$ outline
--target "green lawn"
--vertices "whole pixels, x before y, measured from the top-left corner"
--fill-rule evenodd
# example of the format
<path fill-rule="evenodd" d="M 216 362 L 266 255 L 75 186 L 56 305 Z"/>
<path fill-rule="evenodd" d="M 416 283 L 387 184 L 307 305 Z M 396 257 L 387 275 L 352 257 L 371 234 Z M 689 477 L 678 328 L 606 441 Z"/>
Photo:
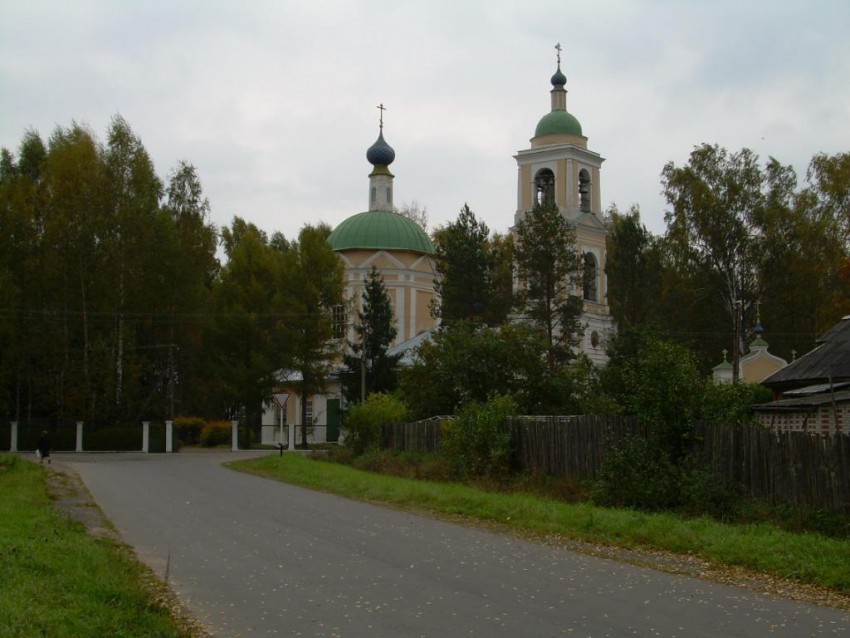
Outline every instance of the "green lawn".
<path fill-rule="evenodd" d="M 47 468 L 11 455 L 1 455 L 0 460 L 0 617 L 0 635 L 11 638 L 52 637 L 85 638 L 119 637 L 123 638 L 186 637 L 190 635 L 171 615 L 165 604 L 157 601 L 161 587 L 147 570 L 137 562 L 126 547 L 88 535 L 81 524 L 59 514 L 53 509 L 46 487 Z"/>
<path fill-rule="evenodd" d="M 707 518 L 689 519 L 673 514 L 654 514 L 596 507 L 589 504 L 571 504 L 531 495 L 492 493 L 464 485 L 398 478 L 363 471 L 335 463 L 318 461 L 296 454 L 229 463 L 230 467 L 311 488 L 358 499 L 503 525 L 520 533 L 559 537 L 629 548 L 660 550 L 700 557 L 716 565 L 736 566 L 766 574 L 824 587 L 843 594 L 850 594 L 850 542 L 810 533 L 797 534 L 783 531 L 769 524 L 726 525 Z"/>

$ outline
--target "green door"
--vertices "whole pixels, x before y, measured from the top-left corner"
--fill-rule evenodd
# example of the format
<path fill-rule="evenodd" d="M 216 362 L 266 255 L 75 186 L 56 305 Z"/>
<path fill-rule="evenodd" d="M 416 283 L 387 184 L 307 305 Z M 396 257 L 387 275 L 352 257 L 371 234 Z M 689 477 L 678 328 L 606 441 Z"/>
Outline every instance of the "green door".
<path fill-rule="evenodd" d="M 338 442 L 340 431 L 340 399 L 327 399 L 327 429 L 326 440 L 329 442 Z"/>

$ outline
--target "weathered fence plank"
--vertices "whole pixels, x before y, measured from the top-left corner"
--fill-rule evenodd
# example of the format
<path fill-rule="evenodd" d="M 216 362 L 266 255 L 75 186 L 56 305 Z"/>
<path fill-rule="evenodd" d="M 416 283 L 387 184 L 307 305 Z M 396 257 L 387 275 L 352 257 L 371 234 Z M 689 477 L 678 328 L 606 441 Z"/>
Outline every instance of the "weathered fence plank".
<path fill-rule="evenodd" d="M 744 495 L 774 503 L 787 503 L 850 514 L 850 434 L 819 436 L 801 432 L 776 433 L 760 426 L 743 427 L 700 423 L 695 425 L 693 447 L 719 475 L 740 489 Z M 647 431 L 635 419 L 627 417 L 551 416 L 547 417 L 514 417 L 507 420 L 505 427 L 511 431 L 514 461 L 517 468 L 534 473 L 592 479 L 598 473 L 607 451 L 626 436 L 647 436 Z M 441 417 L 405 424 L 386 424 L 382 430 L 384 448 L 418 452 L 438 452 L 446 417 Z"/>

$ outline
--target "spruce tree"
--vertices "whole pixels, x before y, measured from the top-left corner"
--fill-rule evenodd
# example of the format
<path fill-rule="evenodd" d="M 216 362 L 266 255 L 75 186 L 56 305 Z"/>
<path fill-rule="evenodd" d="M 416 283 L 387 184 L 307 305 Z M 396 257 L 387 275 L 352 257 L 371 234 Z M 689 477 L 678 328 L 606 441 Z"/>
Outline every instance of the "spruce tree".
<path fill-rule="evenodd" d="M 392 305 L 381 273 L 374 266 L 368 278 L 364 278 L 364 289 L 361 308 L 358 314 L 358 323 L 355 327 L 358 342 L 349 344 L 350 352 L 344 356 L 345 370 L 343 374 L 343 390 L 348 402 L 359 402 L 363 393 L 367 396 L 374 392 L 390 392 L 397 386 L 397 366 L 401 355 L 388 355 L 387 350 L 397 335 Z M 362 386 L 365 375 L 365 387 Z"/>

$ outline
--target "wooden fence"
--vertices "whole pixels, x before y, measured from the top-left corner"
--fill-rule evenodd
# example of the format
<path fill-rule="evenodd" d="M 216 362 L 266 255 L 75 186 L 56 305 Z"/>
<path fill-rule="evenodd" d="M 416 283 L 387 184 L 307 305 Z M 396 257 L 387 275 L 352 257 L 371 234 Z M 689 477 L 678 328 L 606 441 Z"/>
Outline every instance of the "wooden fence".
<path fill-rule="evenodd" d="M 850 514 L 850 436 L 843 434 L 823 436 L 799 432 L 777 433 L 758 426 L 742 427 L 699 424 L 696 428 L 696 447 L 721 476 L 740 488 L 747 495 L 774 503 L 787 503 Z"/>
<path fill-rule="evenodd" d="M 694 450 L 702 455 L 721 477 L 740 488 L 743 494 L 773 503 L 787 503 L 850 514 L 850 435 L 818 436 L 800 432 L 777 433 L 758 426 L 750 427 L 696 424 Z M 511 430 L 514 459 L 518 469 L 543 474 L 581 478 L 595 478 L 608 449 L 625 436 L 646 436 L 646 430 L 635 419 L 627 417 L 558 416 L 554 417 L 513 417 L 505 425 Z M 420 452 L 438 451 L 446 418 L 436 418 L 407 424 L 387 424 L 383 430 L 384 448 Z"/>
<path fill-rule="evenodd" d="M 397 423 L 385 424 L 382 429 L 382 443 L 384 449 L 394 449 L 400 451 L 407 451 L 425 453 L 434 452 L 440 449 L 442 430 L 445 423 L 451 417 L 434 417 L 429 419 L 408 423 Z"/>

